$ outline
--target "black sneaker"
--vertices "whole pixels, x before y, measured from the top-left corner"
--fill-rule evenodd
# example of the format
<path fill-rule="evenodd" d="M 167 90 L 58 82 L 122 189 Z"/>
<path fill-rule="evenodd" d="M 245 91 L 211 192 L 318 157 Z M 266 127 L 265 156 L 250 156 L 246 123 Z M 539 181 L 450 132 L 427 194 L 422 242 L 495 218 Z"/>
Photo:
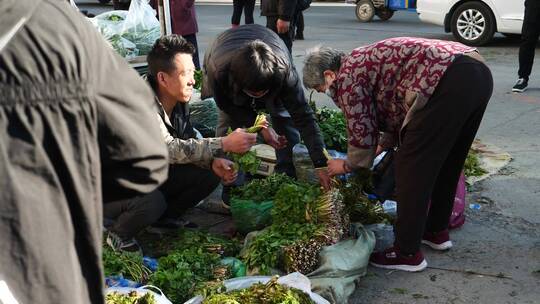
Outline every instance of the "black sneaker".
<path fill-rule="evenodd" d="M 524 78 L 519 78 L 515 85 L 513 86 L 512 91 L 513 92 L 520 92 L 518 93 L 524 92 L 527 88 L 528 84 L 528 80 Z"/>
<path fill-rule="evenodd" d="M 142 249 L 134 238 L 127 239 L 123 239 L 119 236 L 113 232 L 109 231 L 107 235 L 106 243 L 115 251 L 121 251 L 125 252 L 138 253 L 142 255 Z"/>

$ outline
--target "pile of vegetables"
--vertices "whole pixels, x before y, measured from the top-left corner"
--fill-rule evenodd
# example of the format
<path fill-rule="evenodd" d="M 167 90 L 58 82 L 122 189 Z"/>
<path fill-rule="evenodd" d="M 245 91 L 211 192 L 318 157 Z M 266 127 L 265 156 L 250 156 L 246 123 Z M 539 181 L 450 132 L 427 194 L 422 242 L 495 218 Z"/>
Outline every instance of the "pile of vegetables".
<path fill-rule="evenodd" d="M 246 303 L 255 304 L 310 304 L 314 303 L 309 296 L 299 289 L 292 288 L 282 285 L 277 282 L 277 277 L 273 277 L 270 281 L 265 284 L 261 283 L 257 283 L 248 288 L 233 291 L 225 293 L 220 293 L 209 296 L 203 302 L 203 304 L 242 304 Z"/>
<path fill-rule="evenodd" d="M 181 303 L 198 294 L 210 294 L 222 288 L 222 281 L 231 277 L 230 267 L 222 264 L 221 258 L 226 255 L 235 256 L 239 250 L 239 243 L 203 232 L 196 231 L 182 230 L 176 239 L 167 242 L 168 253 L 159 259 L 157 270 L 153 273 L 143 265 L 142 256 L 134 253 L 116 252 L 104 245 L 102 257 L 106 276 L 119 275 L 136 282 L 158 286 L 173 303 Z M 110 304 L 122 304 L 125 302 L 112 302 Z M 143 304 L 147 302 L 133 302 L 139 304 Z"/>
<path fill-rule="evenodd" d="M 151 293 L 146 293 L 140 296 L 135 290 L 127 294 L 121 294 L 117 292 L 108 293 L 106 296 L 106 304 L 156 304 L 156 301 L 154 297 Z"/>
<path fill-rule="evenodd" d="M 255 174 L 261 163 L 260 159 L 258 159 L 255 151 L 249 151 L 243 154 L 233 153 L 227 153 L 232 159 L 235 164 L 235 169 L 252 174 Z M 246 132 L 251 133 L 257 133 L 268 124 L 265 113 L 260 113 L 262 114 L 258 114 L 255 120 L 254 125 L 246 129 Z M 228 134 L 233 131 L 229 128 Z"/>
<path fill-rule="evenodd" d="M 272 210 L 272 225 L 259 233 L 253 239 L 242 252 L 242 257 L 249 269 L 253 272 L 264 274 L 269 274 L 272 269 L 278 268 L 286 272 L 298 271 L 305 274 L 314 270 L 318 264 L 318 255 L 323 246 L 333 244 L 342 238 L 345 230 L 341 224 L 346 221 L 342 218 L 344 207 L 336 190 L 322 194 L 318 186 L 296 182 L 282 185 L 274 197 L 274 206 Z"/>
<path fill-rule="evenodd" d="M 269 200 L 273 200 L 282 185 L 287 184 L 293 184 L 297 181 L 290 177 L 285 174 L 280 173 L 276 173 L 262 179 L 254 179 L 244 185 L 243 185 L 232 190 L 232 197 L 237 199 L 250 200 L 257 202 L 265 201 Z"/>

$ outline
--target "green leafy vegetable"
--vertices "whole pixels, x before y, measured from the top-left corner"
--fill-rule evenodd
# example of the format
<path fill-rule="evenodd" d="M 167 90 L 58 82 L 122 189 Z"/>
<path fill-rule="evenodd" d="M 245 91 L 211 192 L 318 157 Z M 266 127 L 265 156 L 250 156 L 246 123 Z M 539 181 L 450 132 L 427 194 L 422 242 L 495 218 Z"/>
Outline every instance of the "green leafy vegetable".
<path fill-rule="evenodd" d="M 127 279 L 142 283 L 146 282 L 151 272 L 143 263 L 143 257 L 137 253 L 122 252 L 118 251 L 116 252 L 106 245 L 103 249 L 102 257 L 105 273 L 106 276 L 121 275 Z"/>
<path fill-rule="evenodd" d="M 278 192 L 282 185 L 287 184 L 294 184 L 296 180 L 284 174 L 280 174 L 276 173 L 262 179 L 255 179 L 240 187 L 233 189 L 232 193 L 232 197 L 245 200 L 249 200 L 253 201 L 258 202 L 273 200 L 277 192 Z"/>
<path fill-rule="evenodd" d="M 127 294 L 121 294 L 117 292 L 108 293 L 106 296 L 106 304 L 156 304 L 156 301 L 154 297 L 151 293 L 146 293 L 140 297 L 135 290 Z"/>
<path fill-rule="evenodd" d="M 473 150 L 470 150 L 467 156 L 464 166 L 464 173 L 466 177 L 475 176 L 481 176 L 487 173 L 487 171 L 481 167 L 478 155 L 478 153 Z"/>
<path fill-rule="evenodd" d="M 309 296 L 300 290 L 280 285 L 277 281 L 277 277 L 273 277 L 270 281 L 265 284 L 261 283 L 254 284 L 248 288 L 233 291 L 222 294 L 216 294 L 204 299 L 203 304 L 242 304 L 246 303 L 253 304 L 310 304 L 314 303 Z"/>

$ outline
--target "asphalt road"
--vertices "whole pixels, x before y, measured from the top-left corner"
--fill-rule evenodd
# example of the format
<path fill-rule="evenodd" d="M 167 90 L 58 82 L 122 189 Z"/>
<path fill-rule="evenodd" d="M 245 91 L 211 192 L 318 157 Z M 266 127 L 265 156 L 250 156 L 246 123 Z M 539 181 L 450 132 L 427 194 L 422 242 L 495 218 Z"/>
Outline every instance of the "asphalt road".
<path fill-rule="evenodd" d="M 510 89 L 516 80 L 519 42 L 498 34 L 489 46 L 479 47 L 493 73 L 495 88 L 477 137 L 483 142 L 503 149 L 512 155 L 513 161 L 499 173 L 476 185 L 468 198 L 470 203 L 482 198 L 482 209 L 475 211 L 467 210 L 467 224 L 461 229 L 451 234 L 456 246 L 450 252 L 443 254 L 425 251 L 430 266 L 442 266 L 463 272 L 446 271 L 431 269 L 418 274 L 406 274 L 381 271 L 370 268 L 368 276 L 362 280 L 355 294 L 351 299 L 351 303 L 540 303 L 540 293 L 537 288 L 540 283 L 540 207 L 538 200 L 540 192 L 540 118 L 540 62 L 533 69 L 529 90 L 523 94 L 510 93 Z M 358 23 L 352 6 L 327 7 L 315 6 L 305 12 L 306 28 L 304 34 L 307 40 L 294 42 L 293 53 L 295 63 L 300 70 L 305 49 L 321 44 L 336 47 L 345 51 L 389 37 L 408 36 L 453 40 L 452 35 L 444 32 L 441 27 L 421 23 L 415 13 L 397 12 L 391 20 L 384 22 L 376 19 L 370 23 Z M 201 59 L 206 48 L 216 35 L 229 27 L 232 5 L 221 5 L 197 4 L 199 31 L 198 37 Z M 97 13 L 112 9 L 110 5 L 81 4 L 81 8 Z M 494 274 L 503 273 L 513 278 L 508 280 L 495 277 L 472 275 L 464 270 L 472 270 Z M 333 105 L 324 95 L 315 94 L 319 104 Z M 256 23 L 265 24 L 264 17 L 257 16 Z M 537 49 L 537 60 L 540 55 Z"/>

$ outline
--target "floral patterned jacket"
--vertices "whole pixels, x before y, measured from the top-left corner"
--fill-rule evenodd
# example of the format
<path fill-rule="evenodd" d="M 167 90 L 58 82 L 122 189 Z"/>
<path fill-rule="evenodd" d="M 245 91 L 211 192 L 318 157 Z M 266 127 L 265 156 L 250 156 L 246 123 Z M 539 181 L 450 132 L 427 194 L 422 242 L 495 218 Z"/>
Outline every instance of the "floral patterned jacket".
<path fill-rule="evenodd" d="M 354 49 L 350 55 L 344 57 L 336 79 L 330 89 L 335 103 L 342 109 L 347 120 L 348 142 L 348 150 L 347 165 L 352 168 L 371 167 L 378 143 L 384 147 L 392 147 L 397 145 L 400 131 L 412 118 L 415 112 L 425 106 L 446 70 L 458 56 L 465 54 L 481 60 L 475 49 L 455 42 L 406 37 L 388 39 L 366 46 Z"/>

